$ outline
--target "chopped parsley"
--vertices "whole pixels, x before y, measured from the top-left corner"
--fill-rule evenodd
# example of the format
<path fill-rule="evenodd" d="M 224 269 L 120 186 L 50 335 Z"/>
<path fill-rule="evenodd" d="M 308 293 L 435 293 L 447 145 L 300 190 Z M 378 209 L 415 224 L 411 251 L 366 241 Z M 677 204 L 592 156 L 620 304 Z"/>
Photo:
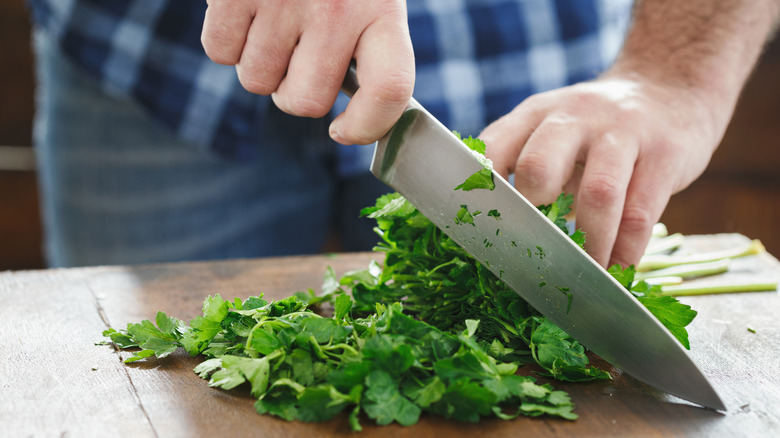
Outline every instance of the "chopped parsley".
<path fill-rule="evenodd" d="M 572 420 L 578 418 L 568 394 L 516 372 L 522 365 L 534 362 L 542 368 L 541 375 L 572 382 L 611 378 L 606 371 L 590 366 L 584 347 L 530 306 L 488 269 L 477 261 L 396 192 L 378 198 L 374 206 L 363 209 L 361 214 L 375 220 L 380 241 L 374 249 L 385 254 L 383 266 L 373 261 L 366 270 L 350 272 L 338 278 L 331 268 L 326 271 L 320 296 L 310 289 L 277 301 L 266 301 L 261 295 L 227 302 L 218 295 L 205 298 L 202 314 L 187 323 L 159 311 L 154 322 L 147 320 L 102 333 L 121 349 L 137 349 L 125 362 L 165 358 L 180 348 L 204 360 L 193 370 L 213 387 L 229 390 L 242 386 L 250 390 L 258 412 L 291 421 L 323 422 L 345 412 L 353 431 L 361 430 L 361 415 L 381 425 L 396 423 L 405 427 L 417 423 L 423 412 L 473 423 L 486 416 L 509 420 L 521 415 L 533 416 L 546 415 Z M 697 313 L 642 281 L 634 283 L 634 269 L 615 266 L 608 271 L 635 296 L 689 349 L 686 327 Z M 492 164 L 484 157 L 485 143 L 470 137 L 464 140 L 484 167 L 455 189 L 493 188 Z M 569 235 L 564 216 L 569 212 L 573 197 L 562 195 L 554 203 L 538 207 L 540 212 Z M 472 224 L 480 213 L 462 205 L 455 218 L 456 225 Z M 569 234 L 580 247 L 584 244 L 584 234 L 579 231 Z M 333 308 L 330 318 L 316 312 L 324 303 Z M 568 297 L 568 308 L 572 307 L 572 290 L 555 286 Z M 499 220 L 500 212 L 491 209 L 486 216 Z M 544 257 L 543 248 L 536 246 L 540 259 Z M 494 245 L 485 238 L 486 248 Z"/>

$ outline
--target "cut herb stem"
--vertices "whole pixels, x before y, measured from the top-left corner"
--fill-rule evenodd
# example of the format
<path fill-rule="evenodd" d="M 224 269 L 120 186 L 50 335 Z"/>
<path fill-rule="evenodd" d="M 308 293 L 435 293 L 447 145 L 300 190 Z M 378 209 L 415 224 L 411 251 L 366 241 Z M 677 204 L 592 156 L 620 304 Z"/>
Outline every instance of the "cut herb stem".
<path fill-rule="evenodd" d="M 645 280 L 664 277 L 675 277 L 688 278 L 719 274 L 727 271 L 730 263 L 730 259 L 722 259 L 711 262 L 684 264 L 650 271 L 638 272 L 635 277 L 635 280 Z M 651 282 L 657 285 L 658 282 Z"/>
<path fill-rule="evenodd" d="M 662 277 L 653 277 L 644 279 L 644 281 L 651 285 L 665 286 L 674 285 L 678 285 L 683 283 L 683 278 L 678 276 L 664 276 Z"/>
<path fill-rule="evenodd" d="M 762 243 L 756 239 L 743 246 L 717 251 L 696 254 L 684 255 L 671 255 L 651 254 L 642 257 L 636 269 L 641 272 L 670 267 L 678 265 L 709 262 L 727 258 L 734 258 L 762 253 L 766 250 Z"/>
<path fill-rule="evenodd" d="M 682 245 L 685 239 L 684 235 L 680 233 L 676 233 L 671 235 L 657 238 L 650 241 L 645 250 L 645 255 L 664 253 L 676 249 Z"/>
<path fill-rule="evenodd" d="M 713 282 L 698 282 L 676 285 L 666 286 L 662 286 L 660 295 L 669 296 L 690 296 L 725 293 L 761 292 L 772 291 L 776 291 L 778 287 L 778 281 L 768 281 L 764 282 L 758 281 L 733 281 L 727 282 L 721 281 Z"/>
<path fill-rule="evenodd" d="M 668 230 L 665 224 L 661 223 L 657 223 L 653 225 L 651 237 L 664 237 L 668 235 Z"/>

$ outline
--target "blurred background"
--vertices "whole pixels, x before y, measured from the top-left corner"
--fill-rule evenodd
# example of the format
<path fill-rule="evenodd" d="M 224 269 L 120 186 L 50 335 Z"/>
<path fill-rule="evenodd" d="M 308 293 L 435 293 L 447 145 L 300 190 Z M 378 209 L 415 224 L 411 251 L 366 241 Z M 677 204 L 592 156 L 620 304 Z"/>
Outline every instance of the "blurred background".
<path fill-rule="evenodd" d="M 761 240 L 774 256 L 780 256 L 780 121 L 780 39 L 776 39 L 767 49 L 745 90 L 734 117 L 723 141 L 704 175 L 687 189 L 673 197 L 662 218 L 671 233 L 700 234 L 735 232 Z M 34 85 L 33 60 L 30 48 L 30 26 L 24 0 L 3 0 L 0 4 L 0 271 L 44 268 L 36 177 L 31 135 L 34 106 Z"/>

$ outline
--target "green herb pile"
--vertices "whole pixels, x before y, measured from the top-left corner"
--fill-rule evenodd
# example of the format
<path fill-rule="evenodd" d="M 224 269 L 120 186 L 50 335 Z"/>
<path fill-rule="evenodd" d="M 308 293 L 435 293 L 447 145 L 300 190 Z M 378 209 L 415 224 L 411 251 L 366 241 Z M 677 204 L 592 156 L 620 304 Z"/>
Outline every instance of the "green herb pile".
<path fill-rule="evenodd" d="M 139 348 L 125 363 L 151 357 L 164 358 L 181 347 L 192 356 L 203 355 L 204 361 L 194 370 L 212 386 L 228 390 L 246 384 L 257 399 L 256 411 L 289 420 L 324 421 L 346 411 L 353 430 L 361 430 L 360 419 L 364 416 L 380 424 L 414 425 L 423 412 L 466 421 L 477 421 L 486 415 L 508 420 L 519 415 L 550 415 L 572 420 L 577 418 L 568 394 L 515 373 L 521 365 L 536 362 L 542 375 L 565 381 L 585 381 L 611 378 L 607 372 L 590 366 L 584 347 L 531 307 L 398 194 L 381 196 L 374 205 L 362 213 L 376 221 L 380 241 L 375 250 L 384 253 L 383 266 L 373 262 L 366 270 L 351 272 L 338 279 L 331 269 L 326 273 L 321 296 L 311 290 L 269 303 L 260 296 L 227 301 L 216 295 L 205 300 L 202 315 L 187 323 L 159 311 L 155 320 L 128 325 L 124 330 L 107 329 L 104 333 L 118 348 Z M 614 267 L 609 272 L 624 285 L 688 348 L 686 327 L 697 313 L 670 296 L 658 296 L 659 288 L 633 281 L 634 269 Z M 571 196 L 561 196 L 552 204 L 538 207 L 550 220 L 567 232 L 564 216 L 570 211 Z M 457 189 L 492 189 L 488 175 L 478 172 Z M 472 223 L 479 214 L 463 206 L 453 223 Z M 471 138 L 464 140 L 474 151 L 484 155 L 484 144 Z M 493 210 L 478 220 L 498 220 L 500 212 Z M 585 236 L 577 231 L 570 236 L 582 246 Z M 332 318 L 314 311 L 332 306 Z"/>
<path fill-rule="evenodd" d="M 444 331 L 462 331 L 467 320 L 481 321 L 475 338 L 485 345 L 486 351 L 498 360 L 517 362 L 535 361 L 551 376 L 561 380 L 582 381 L 609 377 L 606 372 L 589 366 L 585 348 L 537 312 L 499 279 L 426 218 L 411 204 L 397 193 L 380 197 L 374 207 L 364 209 L 362 213 L 376 220 L 382 240 L 375 249 L 385 253 L 384 267 L 374 266 L 364 271 L 349 273 L 341 278 L 340 284 L 350 290 L 358 312 L 370 312 L 377 302 L 388 305 L 394 302 L 402 302 L 406 312 Z M 568 213 L 571 197 L 561 196 L 555 204 L 540 207 L 546 212 L 556 211 L 560 216 Z M 467 224 L 475 220 L 474 215 L 463 208 L 455 220 Z M 487 215 L 483 220 L 496 220 Z M 335 292 L 326 288 L 326 294 Z"/>
<path fill-rule="evenodd" d="M 162 312 L 157 313 L 157 328 L 149 321 L 128 325 L 127 330 L 117 331 L 110 329 L 105 333 L 119 348 L 143 348 L 126 362 L 154 355 L 163 358 L 182 346 L 191 355 L 203 354 L 207 359 L 194 369 L 210 386 L 231 389 L 247 382 L 256 398 L 257 412 L 275 415 L 288 420 L 325 421 L 346 409 L 353 430 L 360 430 L 359 416 L 361 412 L 381 425 L 394 422 L 407 426 L 416 423 L 423 411 L 461 420 L 476 421 L 482 416 L 493 415 L 507 419 L 521 415 L 555 415 L 569 419 L 576 419 L 569 396 L 546 385 L 536 385 L 532 377 L 515 375 L 517 364 L 496 361 L 473 337 L 479 323 L 473 320 L 465 321 L 466 330 L 458 333 L 445 332 L 405 314 L 398 303 L 387 306 L 377 304 L 375 311 L 364 318 L 351 318 L 352 301 L 346 294 L 336 297 L 334 316 L 328 319 L 311 312 L 296 296 L 269 303 L 258 296 L 230 302 L 215 296 L 205 300 L 203 316 L 192 320 L 189 325 Z"/>

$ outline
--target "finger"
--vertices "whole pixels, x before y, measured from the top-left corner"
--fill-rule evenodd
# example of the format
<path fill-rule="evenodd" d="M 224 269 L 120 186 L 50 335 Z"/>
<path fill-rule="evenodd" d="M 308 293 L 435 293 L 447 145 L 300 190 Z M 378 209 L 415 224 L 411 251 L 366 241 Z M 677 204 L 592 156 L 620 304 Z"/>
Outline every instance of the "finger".
<path fill-rule="evenodd" d="M 565 184 L 563 190 L 566 193 L 575 194 L 579 192 L 579 188 L 583 173 L 584 173 L 584 163 L 580 161 L 577 161 L 574 166 L 574 169 L 571 175 Z M 576 206 L 574 205 L 570 208 L 572 208 L 572 212 L 576 213 Z"/>
<path fill-rule="evenodd" d="M 299 30 L 296 14 L 292 13 L 272 14 L 269 8 L 259 10 L 249 29 L 244 47 L 236 67 L 237 74 L 240 82 L 244 88 L 253 93 L 264 95 L 269 95 L 276 91 L 287 70 L 289 62 L 298 40 Z"/>
<path fill-rule="evenodd" d="M 205 14 L 201 38 L 201 42 L 208 57 L 218 64 L 234 65 L 239 61 L 253 16 L 252 12 L 242 7 L 243 3 L 234 4 L 224 1 L 210 1 Z"/>
<path fill-rule="evenodd" d="M 283 111 L 294 115 L 306 117 L 321 117 L 327 114 L 335 101 L 352 57 L 359 34 L 359 29 L 344 28 L 343 23 L 333 19 L 324 18 L 313 21 L 303 32 L 290 60 L 287 72 L 273 96 L 274 103 Z"/>
<path fill-rule="evenodd" d="M 334 120 L 330 127 L 330 135 L 335 141 L 345 144 L 368 144 L 383 136 L 398 119 L 408 104 L 413 90 L 415 73 L 413 52 L 408 30 L 405 11 L 399 14 L 385 14 L 364 31 L 359 40 L 355 52 L 357 77 L 360 87 L 350 101 L 345 111 Z"/>
<path fill-rule="evenodd" d="M 638 263 L 646 247 L 651 235 L 653 225 L 659 221 L 672 193 L 672 178 L 667 176 L 663 169 L 658 169 L 647 166 L 641 161 L 637 165 L 635 173 L 629 185 L 624 210 L 610 259 L 610 264 L 618 264 L 624 267 Z"/>
<path fill-rule="evenodd" d="M 529 137 L 527 142 L 523 147 L 515 166 L 515 186 L 530 202 L 536 205 L 546 204 L 554 201 L 563 189 L 565 183 L 571 178 L 584 138 L 582 131 L 572 124 L 570 119 L 559 116 L 548 116 Z"/>
<path fill-rule="evenodd" d="M 604 135 L 588 148 L 585 165 L 576 198 L 577 212 L 577 226 L 585 232 L 586 240 L 585 249 L 600 265 L 607 266 L 623 215 L 627 190 L 633 174 L 638 152 L 634 142 L 622 141 L 613 135 Z"/>
<path fill-rule="evenodd" d="M 506 179 L 514 170 L 523 147 L 543 117 L 543 111 L 532 104 L 531 100 L 527 99 L 510 112 L 489 125 L 479 134 L 479 138 L 486 144 L 486 157 L 492 160 L 495 170 Z"/>

